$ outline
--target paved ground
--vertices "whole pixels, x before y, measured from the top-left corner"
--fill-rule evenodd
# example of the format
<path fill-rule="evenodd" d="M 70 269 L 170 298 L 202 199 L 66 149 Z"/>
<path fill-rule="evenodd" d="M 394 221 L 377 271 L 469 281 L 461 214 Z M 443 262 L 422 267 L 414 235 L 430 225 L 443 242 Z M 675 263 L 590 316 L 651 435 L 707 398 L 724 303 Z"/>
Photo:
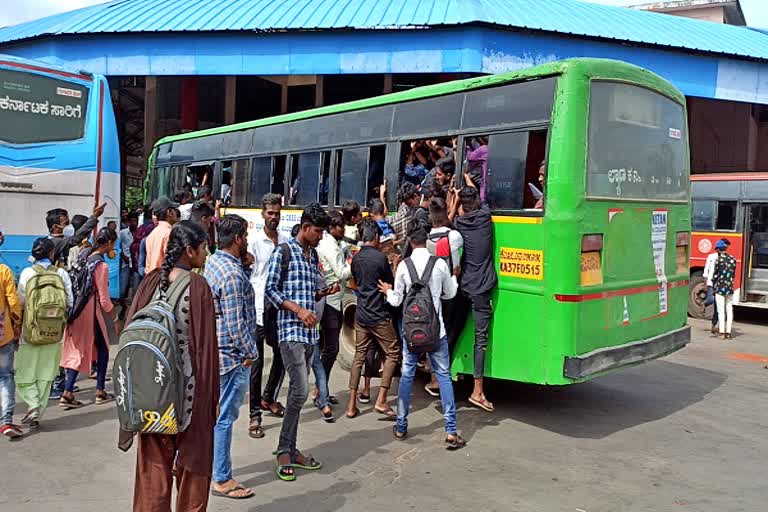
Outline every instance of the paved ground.
<path fill-rule="evenodd" d="M 266 419 L 267 438 L 251 441 L 242 419 L 236 431 L 233 454 L 236 477 L 255 490 L 256 498 L 240 502 L 212 498 L 210 511 L 325 511 L 442 510 L 607 512 L 626 511 L 765 511 L 768 506 L 764 459 L 768 453 L 767 379 L 768 326 L 741 323 L 732 343 L 709 338 L 705 322 L 693 321 L 694 343 L 670 357 L 573 387 L 553 388 L 497 383 L 489 394 L 498 407 L 495 414 L 484 413 L 460 404 L 458 425 L 469 442 L 467 449 L 452 454 L 442 448 L 442 418 L 425 393 L 417 390 L 408 441 L 393 442 L 389 423 L 379 421 L 369 410 L 356 420 L 341 419 L 337 424 L 324 424 L 314 410 L 307 408 L 301 426 L 300 445 L 325 462 L 325 468 L 317 474 L 302 474 L 295 483 L 277 482 L 272 472 L 278 422 Z M 129 511 L 135 453 L 123 454 L 115 449 L 116 429 L 113 408 L 91 405 L 66 414 L 53 407 L 40 432 L 18 442 L 0 442 L 2 472 L 0 511 Z M 346 373 L 338 372 L 331 385 L 342 399 Z M 81 399 L 93 399 L 93 381 L 85 381 Z"/>

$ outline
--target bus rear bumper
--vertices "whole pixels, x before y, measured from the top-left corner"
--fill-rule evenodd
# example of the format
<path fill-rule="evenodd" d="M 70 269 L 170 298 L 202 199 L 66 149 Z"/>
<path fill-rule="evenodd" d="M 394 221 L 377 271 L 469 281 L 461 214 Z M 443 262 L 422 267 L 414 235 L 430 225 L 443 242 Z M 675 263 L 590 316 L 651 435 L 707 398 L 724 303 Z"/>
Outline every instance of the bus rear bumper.
<path fill-rule="evenodd" d="M 689 325 L 677 330 L 654 337 L 633 342 L 620 346 L 597 349 L 588 353 L 575 356 L 565 356 L 564 361 L 564 377 L 575 380 L 587 378 L 606 371 L 650 360 L 667 355 L 680 349 L 689 343 L 691 335 Z"/>

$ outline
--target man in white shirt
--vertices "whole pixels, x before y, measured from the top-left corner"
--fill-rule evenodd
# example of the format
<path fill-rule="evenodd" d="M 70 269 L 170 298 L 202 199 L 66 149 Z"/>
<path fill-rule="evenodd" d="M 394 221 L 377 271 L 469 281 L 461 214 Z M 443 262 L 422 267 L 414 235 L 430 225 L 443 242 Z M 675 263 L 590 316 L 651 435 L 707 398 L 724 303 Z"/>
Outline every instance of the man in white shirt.
<path fill-rule="evenodd" d="M 282 358 L 278 347 L 272 346 L 272 364 L 266 385 L 262 394 L 262 380 L 264 361 L 264 347 L 265 333 L 263 317 L 264 313 L 264 294 L 270 258 L 277 245 L 288 242 L 288 237 L 278 231 L 281 216 L 282 198 L 279 194 L 265 194 L 262 200 L 262 216 L 264 220 L 264 227 L 253 238 L 250 242 L 248 251 L 254 258 L 250 280 L 254 288 L 255 301 L 258 330 L 257 335 L 258 352 L 260 356 L 251 368 L 250 383 L 250 411 L 249 434 L 251 438 L 264 438 L 264 432 L 261 426 L 262 420 L 262 409 L 266 409 L 274 415 L 280 417 L 284 414 L 284 408 L 276 399 L 285 374 Z"/>
<path fill-rule="evenodd" d="M 425 228 L 417 226 L 407 234 L 412 250 L 411 256 L 399 264 L 396 271 L 394 290 L 392 285 L 379 281 L 379 290 L 386 295 L 389 304 L 396 307 L 402 303 L 411 287 L 412 280 L 406 262 L 409 258 L 412 261 L 417 274 L 422 278 L 430 260 L 435 259 L 434 267 L 428 281 L 430 291 L 440 327 L 440 344 L 438 350 L 428 354 L 432 369 L 437 375 L 443 412 L 445 420 L 446 442 L 448 448 L 453 450 L 463 447 L 466 443 L 457 432 L 456 421 L 456 409 L 450 371 L 450 359 L 447 338 L 443 320 L 441 300 L 448 300 L 456 295 L 458 288 L 457 280 L 444 260 L 430 255 L 426 247 L 428 235 Z M 407 434 L 410 397 L 419 356 L 408 351 L 407 342 L 403 342 L 403 355 L 402 374 L 399 385 L 398 400 L 397 423 L 393 429 L 396 438 L 402 440 Z"/>
<path fill-rule="evenodd" d="M 318 254 L 326 285 L 331 285 L 335 283 L 342 285 L 351 277 L 351 267 L 346 261 L 341 244 L 345 235 L 345 221 L 343 215 L 337 211 L 331 211 L 329 225 L 317 248 Z M 321 336 L 320 340 L 322 364 L 326 374 L 326 381 L 330 382 L 331 371 L 335 363 L 339 350 L 339 336 L 343 321 L 342 308 L 343 285 L 341 290 L 334 294 L 326 296 L 326 301 L 321 322 Z M 331 394 L 328 399 L 333 404 L 338 404 L 337 399 Z M 314 395 L 318 394 L 316 389 Z"/>
<path fill-rule="evenodd" d="M 705 307 L 715 303 L 715 296 L 713 286 L 713 279 L 715 266 L 718 256 L 718 252 L 715 250 L 707 256 L 703 272 L 703 276 L 706 280 L 707 292 L 706 298 L 704 302 Z M 712 334 L 716 334 L 719 332 L 718 327 L 718 323 L 719 319 L 717 307 L 713 307 L 713 313 L 711 327 Z M 721 239 L 728 247 L 731 243 L 726 239 Z"/>

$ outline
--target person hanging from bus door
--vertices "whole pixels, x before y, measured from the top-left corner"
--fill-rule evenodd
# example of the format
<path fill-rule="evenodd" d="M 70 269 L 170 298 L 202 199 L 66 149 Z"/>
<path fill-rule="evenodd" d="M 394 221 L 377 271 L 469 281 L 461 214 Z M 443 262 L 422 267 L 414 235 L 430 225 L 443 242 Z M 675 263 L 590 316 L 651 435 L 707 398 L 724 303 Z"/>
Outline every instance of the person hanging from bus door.
<path fill-rule="evenodd" d="M 719 255 L 717 249 L 707 256 L 703 272 L 703 276 L 706 280 L 707 292 L 704 304 L 705 307 L 715 304 L 711 321 L 711 332 L 713 335 L 717 335 L 719 330 L 718 328 L 719 324 L 718 311 L 715 299 L 713 280 L 715 264 Z M 726 247 L 730 245 L 730 242 L 724 238 L 720 240 L 726 243 Z"/>
<path fill-rule="evenodd" d="M 463 294 L 470 303 L 474 322 L 474 365 L 473 369 L 474 389 L 469 399 L 470 403 L 490 413 L 494 410 L 493 404 L 485 398 L 483 381 L 486 352 L 489 340 L 490 325 L 492 317 L 492 292 L 498 281 L 493 262 L 493 228 L 490 209 L 485 202 L 481 202 L 479 192 L 468 173 L 465 173 L 465 186 L 457 193 L 454 188 L 453 203 L 448 219 L 455 219 L 455 227 L 462 236 L 464 245 L 460 265 L 461 269 L 460 286 Z"/>
<path fill-rule="evenodd" d="M 460 273 L 460 257 L 463 246 L 463 239 L 460 233 L 452 228 L 448 216 L 446 201 L 441 198 L 432 198 L 429 210 L 432 226 L 428 236 L 427 248 L 431 255 L 441 258 L 446 261 L 452 274 L 458 277 Z M 460 303 L 462 299 L 459 294 L 441 302 L 445 328 L 448 341 L 449 356 L 453 354 L 453 349 L 460 335 L 465 320 L 462 316 L 463 307 Z M 433 371 L 431 375 L 431 381 L 425 387 L 426 392 L 435 397 L 439 396 L 439 387 L 437 376 Z"/>
<path fill-rule="evenodd" d="M 734 281 L 736 269 L 736 261 L 734 257 L 727 253 L 728 247 L 727 240 L 719 240 L 715 246 L 718 254 L 717 260 L 715 262 L 712 280 L 716 303 L 718 310 L 720 339 L 731 339 L 731 334 L 733 318 L 733 305 Z"/>
<path fill-rule="evenodd" d="M 113 305 L 109 295 L 108 268 L 104 260 L 105 254 L 114 257 L 117 234 L 108 228 L 102 228 L 95 237 L 93 250 L 89 253 L 82 255 L 81 258 L 87 258 L 87 265 L 82 271 L 92 272 L 92 286 L 90 290 L 75 290 L 75 310 L 78 304 L 84 304 L 80 311 L 74 311 L 67 329 L 62 349 L 61 366 L 66 368 L 66 377 L 65 390 L 59 402 L 63 410 L 77 409 L 84 404 L 75 399 L 74 388 L 79 373 L 90 372 L 92 360 L 97 360 L 96 395 L 95 404 L 100 405 L 113 401 L 115 396 L 106 391 L 105 387 L 110 341 L 115 335 L 112 321 Z"/>
<path fill-rule="evenodd" d="M 285 409 L 276 399 L 285 374 L 285 370 L 277 338 L 272 339 L 277 329 L 276 325 L 269 326 L 266 322 L 276 322 L 276 318 L 264 314 L 266 306 L 265 288 L 268 275 L 269 261 L 276 247 L 288 242 L 289 238 L 278 229 L 281 219 L 282 195 L 269 193 L 262 196 L 261 213 L 264 223 L 263 228 L 257 232 L 249 246 L 249 252 L 254 258 L 250 280 L 254 290 L 257 326 L 257 347 L 261 355 L 251 368 L 250 383 L 249 422 L 248 428 L 249 436 L 256 439 L 263 438 L 265 434 L 262 426 L 262 414 L 264 410 L 277 417 L 283 417 Z M 264 368 L 264 342 L 272 349 L 272 362 L 266 384 L 262 389 L 262 380 Z"/>
<path fill-rule="evenodd" d="M 444 260 L 431 256 L 426 247 L 428 235 L 427 230 L 417 225 L 408 234 L 409 243 L 412 247 L 412 255 L 398 265 L 394 286 L 390 283 L 380 280 L 378 284 L 379 291 L 384 294 L 388 303 L 394 307 L 401 306 L 414 285 L 411 269 L 427 284 L 437 318 L 439 331 L 433 334 L 440 337 L 437 350 L 427 353 L 433 367 L 438 376 L 440 398 L 444 417 L 447 449 L 454 450 L 464 447 L 467 443 L 458 433 L 457 429 L 455 400 L 451 378 L 448 344 L 443 318 L 441 300 L 450 299 L 456 295 L 458 288 L 456 277 L 451 272 Z M 408 342 L 404 339 L 403 348 L 403 359 L 398 394 L 397 423 L 393 427 L 393 433 L 396 439 L 401 440 L 406 439 L 408 432 L 408 418 L 412 386 L 420 354 L 410 352 Z M 432 271 L 425 276 L 430 266 Z M 409 263 L 414 267 L 409 269 Z"/>

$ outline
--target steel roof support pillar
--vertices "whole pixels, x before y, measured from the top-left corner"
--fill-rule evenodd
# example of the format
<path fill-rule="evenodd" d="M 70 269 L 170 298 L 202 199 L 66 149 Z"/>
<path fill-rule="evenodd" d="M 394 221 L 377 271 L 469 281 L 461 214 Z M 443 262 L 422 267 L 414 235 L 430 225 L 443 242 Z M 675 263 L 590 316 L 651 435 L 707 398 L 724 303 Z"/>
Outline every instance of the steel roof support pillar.
<path fill-rule="evenodd" d="M 199 126 L 199 78 L 195 76 L 182 77 L 181 88 L 181 106 L 180 123 L 182 132 L 198 130 Z"/>
<path fill-rule="evenodd" d="M 144 111 L 144 166 L 147 162 L 158 136 L 159 113 L 157 77 L 153 76 L 145 76 Z M 145 168 L 145 177 L 147 170 Z"/>
<path fill-rule="evenodd" d="M 318 107 L 323 106 L 324 102 L 324 78 L 321 74 L 316 76 L 315 91 L 315 106 Z"/>
<path fill-rule="evenodd" d="M 234 124 L 236 121 L 236 100 L 237 76 L 225 76 L 225 91 L 224 114 L 224 125 Z"/>

